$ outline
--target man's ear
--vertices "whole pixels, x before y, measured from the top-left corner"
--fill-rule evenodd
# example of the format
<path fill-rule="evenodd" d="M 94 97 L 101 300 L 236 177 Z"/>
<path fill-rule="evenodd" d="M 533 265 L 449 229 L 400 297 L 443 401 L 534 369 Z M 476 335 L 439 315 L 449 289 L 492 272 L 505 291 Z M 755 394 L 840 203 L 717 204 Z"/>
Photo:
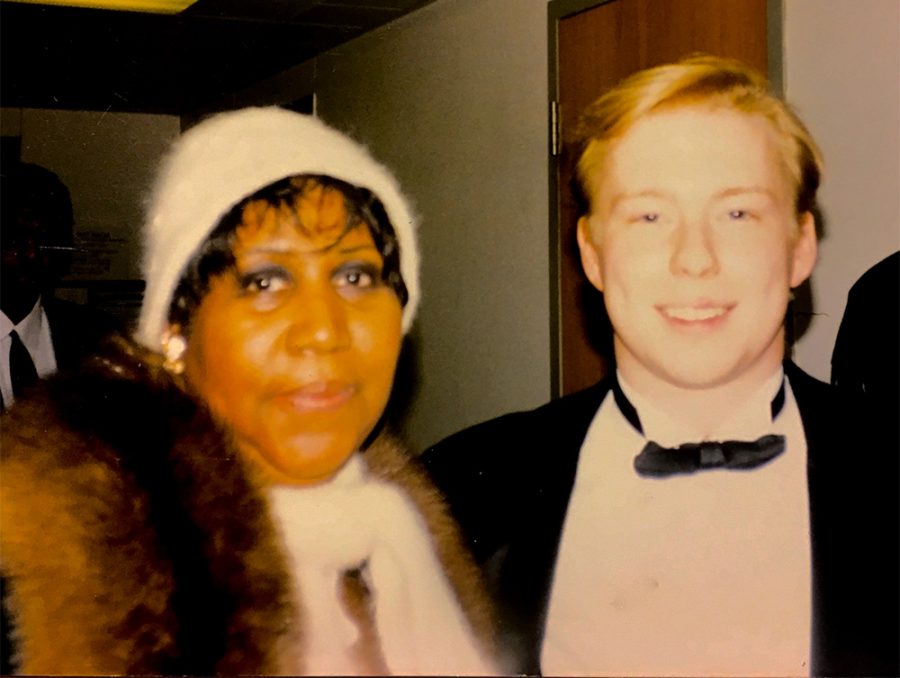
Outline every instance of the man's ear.
<path fill-rule="evenodd" d="M 577 240 L 580 252 L 582 266 L 587 277 L 594 287 L 602 292 L 603 290 L 603 282 L 598 245 L 595 242 L 591 227 L 589 216 L 583 216 L 579 218 L 577 225 Z"/>
<path fill-rule="evenodd" d="M 791 268 L 790 287 L 795 288 L 804 282 L 810 275 L 817 260 L 817 242 L 814 217 L 811 212 L 804 212 L 800 217 L 798 224 L 798 231 L 793 246 L 791 257 Z"/>

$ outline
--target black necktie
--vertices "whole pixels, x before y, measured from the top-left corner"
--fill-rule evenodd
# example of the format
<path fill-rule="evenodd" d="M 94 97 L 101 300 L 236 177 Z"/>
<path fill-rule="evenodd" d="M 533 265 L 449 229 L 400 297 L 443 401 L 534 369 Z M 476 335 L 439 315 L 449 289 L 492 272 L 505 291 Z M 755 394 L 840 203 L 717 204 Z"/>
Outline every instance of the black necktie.
<path fill-rule="evenodd" d="M 26 389 L 38 380 L 38 375 L 32 358 L 15 329 L 10 333 L 11 343 L 9 358 L 10 374 L 14 398 L 20 398 Z"/>
<path fill-rule="evenodd" d="M 650 440 L 634 461 L 634 468 L 640 476 L 658 478 L 712 469 L 749 470 L 760 466 L 779 456 L 785 450 L 785 437 L 780 435 L 766 435 L 755 441 L 706 441 L 699 443 L 687 443 L 675 448 L 665 448 Z M 614 397 L 622 414 L 639 433 L 643 434 L 643 429 L 636 411 L 616 381 L 613 386 Z M 785 403 L 784 380 L 771 404 L 771 415 L 773 420 L 778 416 Z"/>

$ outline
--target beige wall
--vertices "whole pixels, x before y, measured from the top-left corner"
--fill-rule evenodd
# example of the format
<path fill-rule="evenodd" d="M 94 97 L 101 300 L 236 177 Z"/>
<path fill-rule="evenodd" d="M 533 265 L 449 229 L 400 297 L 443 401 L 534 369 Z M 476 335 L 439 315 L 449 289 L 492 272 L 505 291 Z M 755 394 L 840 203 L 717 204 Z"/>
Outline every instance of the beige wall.
<path fill-rule="evenodd" d="M 831 354 L 850 286 L 868 268 L 900 247 L 900 3 L 896 0 L 785 0 L 785 69 L 787 98 L 796 106 L 822 148 L 826 162 L 826 177 L 820 194 L 825 230 L 820 246 L 820 259 L 812 279 L 814 321 L 795 349 L 795 359 L 805 369 L 822 379 L 829 380 Z"/>
<path fill-rule="evenodd" d="M 424 9 L 319 58 L 316 70 L 317 113 L 368 144 L 376 155 L 395 170 L 422 217 L 423 299 L 416 330 L 420 390 L 408 417 L 407 436 L 419 448 L 461 428 L 512 409 L 536 406 L 550 397 L 549 345 L 546 3 L 527 0 L 440 0 Z"/>

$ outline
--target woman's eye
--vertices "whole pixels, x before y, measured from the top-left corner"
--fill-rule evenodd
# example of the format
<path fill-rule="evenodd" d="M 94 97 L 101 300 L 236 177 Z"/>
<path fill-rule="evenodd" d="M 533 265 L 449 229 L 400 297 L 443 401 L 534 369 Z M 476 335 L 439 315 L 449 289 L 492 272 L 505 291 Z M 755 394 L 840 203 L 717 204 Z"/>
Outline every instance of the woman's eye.
<path fill-rule="evenodd" d="M 369 288 L 376 286 L 379 280 L 379 272 L 376 267 L 365 265 L 354 265 L 340 268 L 335 275 L 335 282 L 338 287 Z"/>
<path fill-rule="evenodd" d="M 283 272 L 274 270 L 266 270 L 252 272 L 245 274 L 240 277 L 240 286 L 242 290 L 252 293 L 275 292 L 285 289 L 288 285 L 287 277 Z"/>

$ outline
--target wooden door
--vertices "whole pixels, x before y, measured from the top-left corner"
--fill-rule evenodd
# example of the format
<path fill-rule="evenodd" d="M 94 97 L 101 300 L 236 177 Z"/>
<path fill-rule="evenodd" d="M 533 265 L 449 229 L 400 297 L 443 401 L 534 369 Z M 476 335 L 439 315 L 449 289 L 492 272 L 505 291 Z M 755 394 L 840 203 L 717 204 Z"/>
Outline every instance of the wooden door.
<path fill-rule="evenodd" d="M 778 42 L 770 78 L 780 85 L 780 18 L 777 1 L 767 0 L 609 0 L 600 3 L 587 0 L 556 0 L 549 5 L 551 64 L 551 97 L 555 99 L 561 143 L 551 163 L 551 237 L 557 259 L 552 273 L 556 285 L 552 297 L 556 325 L 552 344 L 556 353 L 553 395 L 570 393 L 596 382 L 608 370 L 611 353 L 611 333 L 601 296 L 587 281 L 582 273 L 574 230 L 579 214 L 570 189 L 575 159 L 567 134 L 574 126 L 581 111 L 607 89 L 632 72 L 700 52 L 737 58 L 765 72 L 769 71 L 769 42 Z"/>

